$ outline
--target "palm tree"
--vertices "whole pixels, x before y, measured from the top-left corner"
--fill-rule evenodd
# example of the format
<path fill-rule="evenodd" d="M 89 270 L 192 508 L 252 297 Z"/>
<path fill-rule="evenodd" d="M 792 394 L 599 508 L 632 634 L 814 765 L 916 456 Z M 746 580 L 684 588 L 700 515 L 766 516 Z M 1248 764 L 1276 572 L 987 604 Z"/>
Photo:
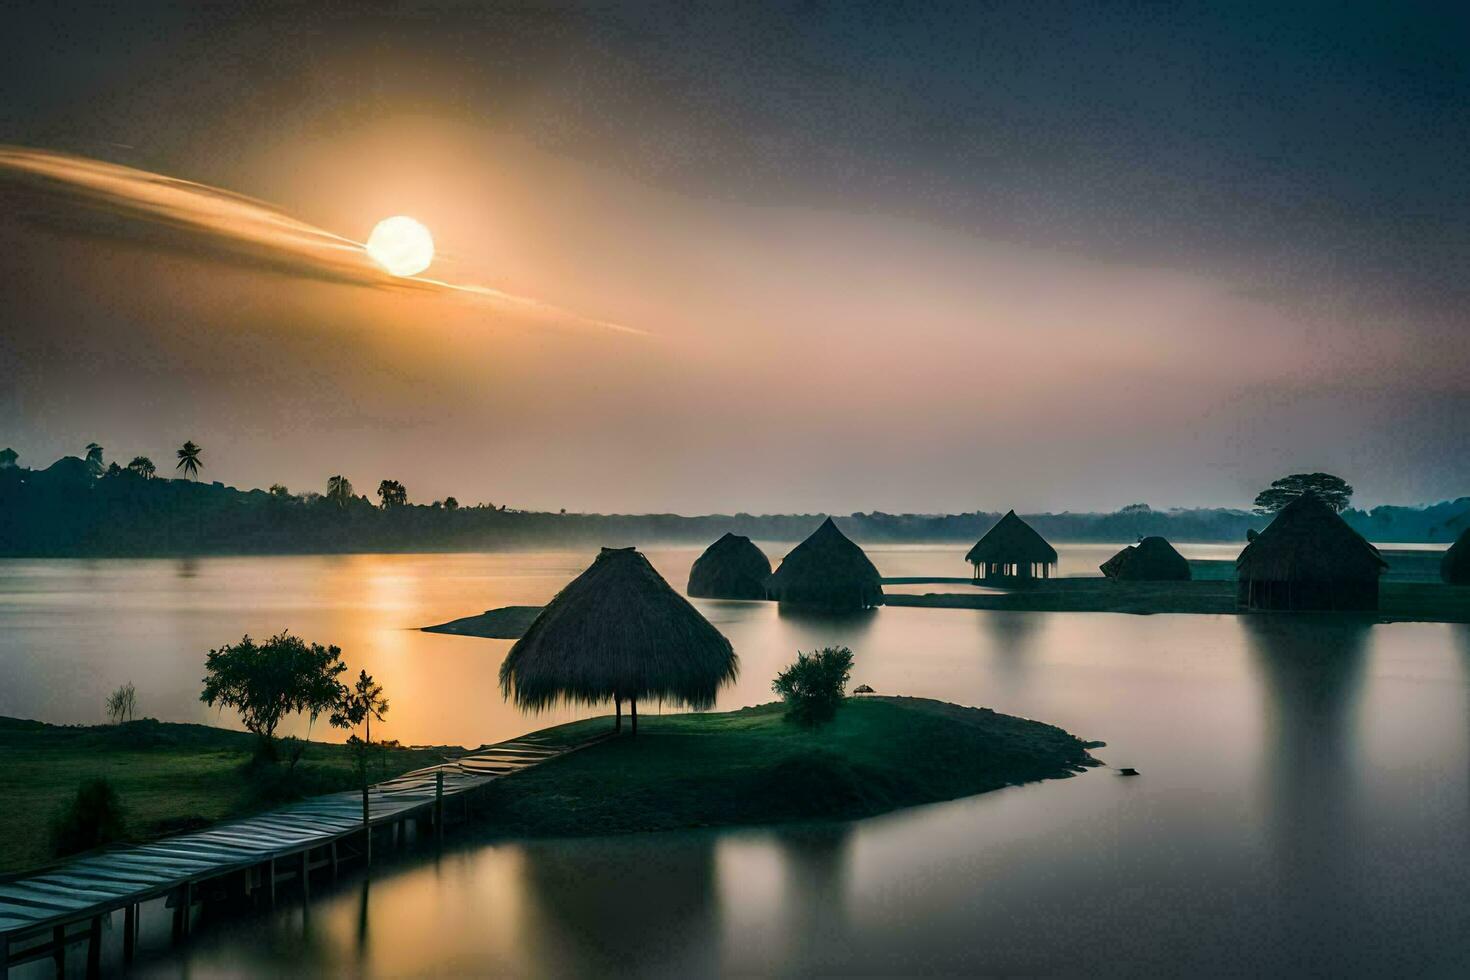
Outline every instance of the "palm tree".
<path fill-rule="evenodd" d="M 407 501 L 405 488 L 399 481 L 386 479 L 380 482 L 378 493 L 382 502 L 382 508 L 386 510 L 392 507 L 405 505 Z"/>
<path fill-rule="evenodd" d="M 152 479 L 156 472 L 156 468 L 151 459 L 145 456 L 135 456 L 127 467 L 128 470 L 146 479 Z"/>
<path fill-rule="evenodd" d="M 85 459 L 86 465 L 94 477 L 100 476 L 104 468 L 103 447 L 93 441 L 87 445 Z"/>
<path fill-rule="evenodd" d="M 326 498 L 341 508 L 345 507 L 354 495 L 354 488 L 347 478 L 339 474 L 328 478 Z"/>
<path fill-rule="evenodd" d="M 196 478 L 199 470 L 203 465 L 199 458 L 202 451 L 201 447 L 195 444 L 191 440 L 185 442 L 177 452 L 178 462 L 175 469 L 182 469 L 187 477 Z"/>

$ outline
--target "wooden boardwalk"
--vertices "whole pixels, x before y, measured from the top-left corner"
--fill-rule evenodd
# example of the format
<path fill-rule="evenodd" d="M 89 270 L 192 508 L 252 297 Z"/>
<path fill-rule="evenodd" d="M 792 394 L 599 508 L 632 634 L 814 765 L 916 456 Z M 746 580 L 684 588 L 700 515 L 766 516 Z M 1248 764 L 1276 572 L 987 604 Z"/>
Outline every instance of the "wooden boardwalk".
<path fill-rule="evenodd" d="M 273 902 L 278 881 L 295 880 L 308 895 L 311 872 L 326 867 L 335 874 L 341 862 L 371 854 L 371 833 L 363 828 L 390 828 L 395 841 L 409 820 L 429 821 L 442 832 L 446 805 L 459 804 L 467 816 L 469 794 L 498 778 L 601 741 L 606 734 L 572 745 L 550 745 L 532 736 L 502 742 L 455 760 L 411 772 L 369 787 L 365 802 L 363 791 L 347 791 L 311 798 L 273 811 L 146 844 L 104 850 L 19 876 L 0 877 L 0 978 L 6 977 L 10 966 L 50 957 L 62 973 L 68 946 L 86 942 L 88 976 L 100 974 L 103 919 L 123 911 L 123 961 L 131 961 L 136 943 L 140 903 L 165 896 L 173 912 L 174 937 L 187 936 L 193 907 L 207 893 L 263 893 Z"/>

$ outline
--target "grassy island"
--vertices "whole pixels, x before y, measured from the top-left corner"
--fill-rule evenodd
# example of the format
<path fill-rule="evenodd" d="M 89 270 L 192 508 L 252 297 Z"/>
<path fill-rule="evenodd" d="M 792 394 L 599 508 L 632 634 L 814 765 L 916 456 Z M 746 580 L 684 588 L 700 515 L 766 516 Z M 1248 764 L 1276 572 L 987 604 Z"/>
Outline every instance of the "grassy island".
<path fill-rule="evenodd" d="M 637 736 L 612 739 L 493 785 L 488 792 L 488 825 L 511 836 L 573 836 L 796 821 L 852 819 L 1050 778 L 1064 778 L 1099 764 L 1087 751 L 1089 744 L 1055 726 L 979 709 L 914 698 L 866 697 L 848 699 L 831 724 L 807 730 L 785 720 L 783 705 L 773 704 L 731 712 L 646 716 Z M 603 717 L 548 730 L 571 739 L 605 729 L 609 721 Z"/>
<path fill-rule="evenodd" d="M 142 841 L 201 827 L 216 821 L 259 811 L 291 798 L 353 788 L 359 784 L 353 753 L 345 745 L 311 742 L 296 767 L 250 765 L 257 739 L 248 733 L 194 724 L 163 723 L 149 718 L 107 726 L 63 726 L 0 717 L 0 800 L 0 874 L 38 866 L 54 859 L 49 847 L 50 822 L 59 809 L 74 796 L 81 781 L 98 775 L 109 779 L 127 811 L 128 840 Z M 441 761 L 446 750 L 374 746 L 369 759 L 369 777 L 376 781 Z"/>

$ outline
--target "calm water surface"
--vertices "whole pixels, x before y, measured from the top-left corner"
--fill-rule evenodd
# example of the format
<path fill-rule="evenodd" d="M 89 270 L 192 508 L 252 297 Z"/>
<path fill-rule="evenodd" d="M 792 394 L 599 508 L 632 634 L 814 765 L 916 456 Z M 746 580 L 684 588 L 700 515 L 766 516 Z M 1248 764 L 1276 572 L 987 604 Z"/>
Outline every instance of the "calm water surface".
<path fill-rule="evenodd" d="M 840 641 L 857 651 L 855 678 L 885 692 L 937 697 L 1046 720 L 1109 745 L 1097 753 L 1110 765 L 1139 767 L 1140 779 L 1104 771 L 843 825 L 514 843 L 460 836 L 442 854 L 406 852 L 362 879 L 316 890 L 311 905 L 207 922 L 185 949 L 167 951 L 165 914 L 146 915 L 144 975 L 359 974 L 792 973 L 1342 973 L 1466 975 L 1470 950 L 1470 627 L 1429 624 L 1366 625 L 1295 618 L 1043 614 L 891 608 L 848 620 L 789 615 L 765 603 L 699 602 L 741 654 L 742 679 L 721 697 L 721 708 L 767 701 L 770 678 L 797 650 Z M 196 697 L 206 648 L 287 627 L 310 639 L 333 642 L 383 680 L 393 701 L 387 735 L 411 742 L 482 744 L 558 719 L 526 719 L 501 704 L 494 676 L 509 642 L 418 633 L 408 628 L 510 603 L 542 603 L 591 559 L 585 552 L 502 555 L 370 556 L 169 561 L 0 562 L 0 714 L 95 723 L 105 691 L 131 678 L 146 712 L 170 720 L 218 720 Z M 963 575 L 953 548 L 870 549 L 887 575 Z M 655 565 L 679 587 L 697 550 L 648 550 Z M 1063 573 L 1089 570 L 1115 548 L 1063 548 Z"/>

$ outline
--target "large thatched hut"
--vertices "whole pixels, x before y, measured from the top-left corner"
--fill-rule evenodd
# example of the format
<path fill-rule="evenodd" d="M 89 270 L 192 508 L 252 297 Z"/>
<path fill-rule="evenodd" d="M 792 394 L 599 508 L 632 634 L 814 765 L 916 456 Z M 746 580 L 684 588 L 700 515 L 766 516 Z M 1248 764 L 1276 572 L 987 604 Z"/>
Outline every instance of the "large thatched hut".
<path fill-rule="evenodd" d="M 973 579 L 1017 579 L 1050 578 L 1058 559 L 1057 552 L 1040 534 L 1011 510 L 986 532 L 966 556 L 966 560 L 973 565 Z"/>
<path fill-rule="evenodd" d="M 1120 581 L 1188 581 L 1193 577 L 1187 560 L 1164 538 L 1159 536 L 1149 536 L 1121 550 L 1101 565 L 1100 569 L 1105 576 Z"/>
<path fill-rule="evenodd" d="M 1288 503 L 1259 535 L 1247 545 L 1237 560 L 1238 605 L 1251 609 L 1314 610 L 1377 610 L 1379 577 L 1388 566 L 1375 547 L 1353 529 L 1328 505 L 1309 492 Z"/>
<path fill-rule="evenodd" d="M 788 554 L 768 581 L 768 596 L 783 603 L 835 609 L 863 609 L 880 604 L 883 597 L 881 575 L 861 548 L 844 535 L 829 517 L 809 536 Z"/>
<path fill-rule="evenodd" d="M 637 700 L 654 698 L 702 709 L 713 705 L 718 687 L 736 677 L 738 662 L 729 641 L 659 575 L 644 556 L 633 548 L 603 549 L 591 566 L 564 588 L 541 612 L 510 651 L 500 669 L 501 692 L 522 708 L 537 711 L 561 702 L 593 705 L 613 700 L 620 730 L 622 701 L 630 701 L 633 732 L 637 731 Z"/>
<path fill-rule="evenodd" d="M 1470 529 L 1467 529 L 1446 552 L 1441 561 L 1441 577 L 1446 583 L 1454 585 L 1470 585 Z"/>
<path fill-rule="evenodd" d="M 766 583 L 771 574 L 770 562 L 763 552 L 746 537 L 727 532 L 705 550 L 692 566 L 688 583 L 687 594 L 693 597 L 735 599 L 764 599 L 766 595 Z"/>

